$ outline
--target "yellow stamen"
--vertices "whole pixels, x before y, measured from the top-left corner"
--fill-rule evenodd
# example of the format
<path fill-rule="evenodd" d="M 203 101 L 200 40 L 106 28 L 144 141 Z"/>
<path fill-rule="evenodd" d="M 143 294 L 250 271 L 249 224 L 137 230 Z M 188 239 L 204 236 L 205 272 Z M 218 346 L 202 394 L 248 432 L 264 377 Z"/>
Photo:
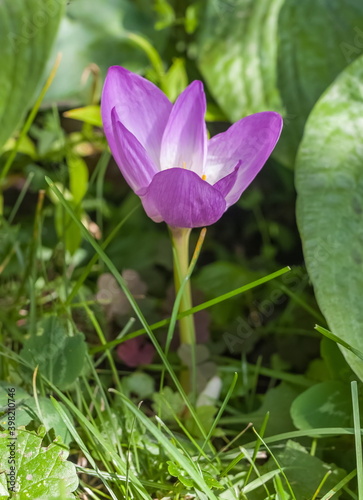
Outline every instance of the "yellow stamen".
<path fill-rule="evenodd" d="M 207 177 L 204 173 L 201 178 L 202 178 L 202 180 L 206 181 Z"/>
<path fill-rule="evenodd" d="M 182 163 L 182 168 L 186 169 L 187 167 L 186 168 L 186 163 L 184 160 Z"/>

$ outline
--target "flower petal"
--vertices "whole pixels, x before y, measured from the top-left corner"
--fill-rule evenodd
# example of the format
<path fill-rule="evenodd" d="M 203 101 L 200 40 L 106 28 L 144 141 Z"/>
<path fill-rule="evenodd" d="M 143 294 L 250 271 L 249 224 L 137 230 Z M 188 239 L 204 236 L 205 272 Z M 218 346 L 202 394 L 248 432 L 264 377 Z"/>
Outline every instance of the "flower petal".
<path fill-rule="evenodd" d="M 245 184 L 242 191 L 247 187 L 263 166 L 273 150 L 281 133 L 282 125 L 282 118 L 278 113 L 272 112 L 261 112 L 246 117 L 232 125 L 226 132 L 216 135 L 209 141 L 206 171 L 207 179 L 209 183 L 214 184 L 221 179 L 232 173 L 237 163 L 241 160 L 242 164 L 242 172 L 238 172 L 241 184 L 245 175 Z"/>
<path fill-rule="evenodd" d="M 165 221 L 168 225 L 178 227 L 186 227 L 190 228 L 210 225 L 217 221 L 223 214 L 226 208 L 225 200 L 220 192 L 193 172 L 185 169 L 177 168 L 172 168 L 157 173 L 154 177 L 149 187 L 139 194 L 146 212 L 155 222 Z"/>
<path fill-rule="evenodd" d="M 109 68 L 103 89 L 101 103 L 102 118 L 106 137 L 110 144 L 113 138 L 113 132 L 111 116 L 112 109 L 115 107 L 121 123 L 135 136 L 148 153 L 155 164 L 159 165 L 161 141 L 172 107 L 171 103 L 161 90 L 147 80 L 119 66 L 114 66 Z"/>
<path fill-rule="evenodd" d="M 243 168 L 241 160 L 239 161 L 232 172 L 223 178 L 212 186 L 221 192 L 226 202 L 226 210 L 232 205 L 237 202 L 240 197 L 242 193 L 245 189 L 252 181 L 255 175 L 254 170 L 251 169 L 246 172 Z M 250 178 L 247 176 L 250 175 Z"/>
<path fill-rule="evenodd" d="M 202 82 L 198 81 L 194 81 L 186 88 L 176 101 L 170 114 L 168 122 L 163 136 L 161 150 L 161 169 L 167 169 L 173 167 L 182 167 L 202 175 L 205 163 L 207 143 L 207 131 L 204 118 L 206 110 L 206 101 Z"/>
<path fill-rule="evenodd" d="M 145 149 L 136 138 L 119 120 L 115 107 L 111 113 L 113 137 L 112 141 L 109 141 L 110 148 L 115 160 L 119 167 L 125 179 L 130 186 L 136 193 L 141 189 L 147 187 L 158 170 L 149 157 Z"/>

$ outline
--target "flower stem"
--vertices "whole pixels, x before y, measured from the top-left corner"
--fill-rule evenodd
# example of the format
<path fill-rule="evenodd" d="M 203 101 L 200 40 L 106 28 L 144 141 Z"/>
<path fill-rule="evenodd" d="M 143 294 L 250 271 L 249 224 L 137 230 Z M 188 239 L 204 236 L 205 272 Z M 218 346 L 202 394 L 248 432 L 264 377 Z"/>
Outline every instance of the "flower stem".
<path fill-rule="evenodd" d="M 180 228 L 170 227 L 173 247 L 174 278 L 176 293 L 178 292 L 187 274 L 189 265 L 189 237 L 192 230 L 188 228 Z M 195 328 L 193 315 L 189 315 L 179 319 L 180 340 L 181 344 L 195 345 Z M 192 307 L 192 302 L 190 281 L 188 280 L 184 286 L 184 292 L 181 300 L 179 312 L 184 312 Z"/>

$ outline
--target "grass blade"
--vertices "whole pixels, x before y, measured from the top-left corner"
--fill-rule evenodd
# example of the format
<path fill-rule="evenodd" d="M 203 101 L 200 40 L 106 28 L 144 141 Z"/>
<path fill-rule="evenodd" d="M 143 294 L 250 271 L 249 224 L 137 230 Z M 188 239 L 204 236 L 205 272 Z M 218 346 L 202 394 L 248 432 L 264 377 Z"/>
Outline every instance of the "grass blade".
<path fill-rule="evenodd" d="M 316 330 L 323 335 L 337 343 L 341 345 L 356 355 L 357 357 L 363 361 L 363 353 L 359 350 L 355 348 L 345 341 L 334 334 L 330 331 L 318 325 L 315 325 L 315 330 Z"/>
<path fill-rule="evenodd" d="M 329 500 L 338 492 L 352 480 L 357 474 L 357 470 L 354 470 L 350 473 L 344 478 L 335 486 L 320 499 L 322 500 Z"/>
<path fill-rule="evenodd" d="M 186 456 L 179 451 L 179 450 L 150 419 L 121 393 L 112 389 L 114 393 L 121 397 L 123 402 L 128 408 L 158 441 L 171 458 L 180 466 L 185 470 L 190 477 L 195 482 L 196 486 L 206 494 L 210 500 L 218 500 L 212 491 L 209 487 L 208 487 L 197 466 L 193 461 L 187 460 Z"/>
<path fill-rule="evenodd" d="M 286 482 L 286 484 L 291 495 L 294 500 L 297 500 L 292 488 L 286 475 L 284 471 L 281 467 L 279 463 L 272 452 L 263 439 L 257 432 L 254 428 L 252 428 L 253 432 L 254 432 L 265 447 L 271 456 L 279 470 L 281 474 L 284 478 Z"/>

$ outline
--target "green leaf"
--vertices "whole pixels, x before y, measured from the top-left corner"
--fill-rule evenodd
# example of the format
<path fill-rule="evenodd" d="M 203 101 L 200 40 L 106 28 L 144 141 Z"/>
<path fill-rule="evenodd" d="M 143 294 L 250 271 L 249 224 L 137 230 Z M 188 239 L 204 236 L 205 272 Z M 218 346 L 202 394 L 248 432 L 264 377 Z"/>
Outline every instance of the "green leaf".
<path fill-rule="evenodd" d="M 278 152 L 286 157 L 286 161 L 293 162 L 299 144 L 301 140 L 305 123 L 308 116 L 316 101 L 342 70 L 361 53 L 363 45 L 359 46 L 349 57 L 344 49 L 344 43 L 348 42 L 356 43 L 356 30 L 363 27 L 363 3 L 359 0 L 329 0 L 329 2 L 312 0 L 291 0 L 285 2 L 280 14 L 278 26 L 279 40 L 278 69 L 278 86 L 286 113 L 288 122 L 285 128 L 281 143 L 278 147 Z"/>
<path fill-rule="evenodd" d="M 181 414 L 185 406 L 183 400 L 181 396 L 178 392 L 173 392 L 170 387 L 165 387 L 162 392 L 153 394 L 153 398 L 154 402 L 153 405 L 153 409 L 158 416 L 164 421 L 174 421 L 174 413 L 177 415 Z"/>
<path fill-rule="evenodd" d="M 217 407 L 210 405 L 206 406 L 198 406 L 196 409 L 196 413 L 200 421 L 201 422 L 206 433 L 209 431 L 213 424 L 215 416 L 218 410 Z M 199 438 L 202 438 L 201 432 L 193 419 L 190 418 L 186 420 L 186 427 L 191 434 Z"/>
<path fill-rule="evenodd" d="M 203 471 L 203 475 L 206 483 L 212 490 L 214 488 L 219 489 L 224 489 L 224 487 L 217 479 L 213 477 L 210 473 Z"/>
<path fill-rule="evenodd" d="M 277 88 L 277 24 L 279 11 L 284 0 L 235 0 L 232 6 L 221 13 L 212 2 L 208 2 L 200 29 L 198 44 L 198 59 L 199 67 L 213 96 L 231 121 L 235 121 L 250 113 L 265 110 L 269 108 L 282 109 L 281 101 Z"/>
<path fill-rule="evenodd" d="M 78 479 L 74 464 L 67 460 L 69 452 L 59 439 L 47 446 L 43 445 L 44 430 L 39 433 L 31 432 L 22 429 L 17 431 L 16 439 L 7 432 L 0 434 L 0 471 L 9 471 L 9 460 L 14 458 L 16 471 L 16 484 L 18 493 L 9 497 L 15 500 L 23 500 L 27 499 L 48 500 L 55 497 L 59 497 L 63 500 L 69 500 L 76 497 L 71 493 L 78 487 Z M 10 454 L 9 443 L 15 443 L 14 456 Z"/>
<path fill-rule="evenodd" d="M 355 376 L 342 354 L 341 350 L 339 349 L 338 344 L 325 337 L 321 341 L 320 352 L 321 350 L 321 356 L 323 359 L 329 373 L 331 379 L 335 380 L 348 381 L 353 380 Z"/>
<path fill-rule="evenodd" d="M 70 192 L 63 188 L 70 204 L 80 220 L 82 220 L 84 213 L 81 203 L 87 191 L 88 185 L 88 179 L 89 175 L 87 166 L 84 160 L 79 156 L 72 152 L 67 155 L 67 160 L 69 172 L 69 176 Z M 75 223 L 61 205 L 56 198 L 51 196 L 56 205 L 55 210 L 55 223 L 57 234 L 64 242 L 67 251 L 72 255 L 78 250 L 82 241 L 81 229 Z"/>
<path fill-rule="evenodd" d="M 39 397 L 38 402 L 41 414 L 39 415 L 37 406 L 34 398 L 27 400 L 21 409 L 28 414 L 33 421 L 34 415 L 44 426 L 48 433 L 52 428 L 56 437 L 59 436 L 62 442 L 68 445 L 72 439 L 67 427 L 65 423 L 60 416 L 49 399 L 45 397 Z M 65 412 L 69 415 L 68 411 L 60 401 L 60 404 Z M 17 409 L 17 414 L 20 412 Z"/>
<path fill-rule="evenodd" d="M 175 477 L 177 477 L 180 482 L 181 483 L 188 488 L 192 488 L 195 484 L 192 478 L 190 478 L 183 468 L 180 467 L 175 463 L 171 461 L 167 461 L 169 474 Z M 202 471 L 204 479 L 209 488 L 223 489 L 224 488 L 209 472 Z"/>
<path fill-rule="evenodd" d="M 55 227 L 58 237 L 63 241 L 67 251 L 73 256 L 79 248 L 82 241 L 82 235 L 79 226 L 76 224 L 58 201 L 58 200 L 50 190 L 48 193 L 50 198 L 55 205 L 54 215 Z M 82 159 L 79 162 L 76 157 L 71 156 L 75 169 L 74 171 L 70 163 L 70 188 L 73 189 L 73 193 L 78 197 L 83 196 L 87 187 L 88 173 L 87 168 Z M 75 201 L 71 192 L 61 184 L 58 185 L 63 191 L 68 203 L 72 206 L 72 208 L 77 215 L 77 219 L 82 221 L 84 215 L 84 211 L 81 204 Z M 77 186 L 77 172 L 80 172 L 80 179 L 79 186 Z"/>
<path fill-rule="evenodd" d="M 327 464 L 316 457 L 310 455 L 304 447 L 297 443 L 292 441 L 288 441 L 285 449 L 275 452 L 275 456 L 279 464 L 284 471 L 289 481 L 298 500 L 311 500 L 322 480 L 328 471 L 332 471 L 320 491 L 320 495 L 323 495 L 339 482 L 345 475 L 342 470 L 337 468 L 334 464 Z M 262 466 L 259 470 L 261 474 L 276 469 L 276 463 L 270 458 L 266 464 Z M 283 485 L 287 484 L 282 478 Z"/>
<path fill-rule="evenodd" d="M 9 492 L 7 486 L 7 479 L 5 474 L 0 472 L 0 500 L 7 500 L 9 497 Z"/>
<path fill-rule="evenodd" d="M 175 477 L 177 477 L 180 482 L 185 486 L 189 488 L 193 487 L 194 483 L 193 479 L 190 478 L 184 470 L 183 468 L 178 467 L 178 465 L 170 461 L 167 462 L 168 466 L 168 470 L 169 474 Z"/>
<path fill-rule="evenodd" d="M 72 255 L 78 250 L 81 244 L 82 240 L 82 236 L 81 232 L 79 228 L 74 222 L 69 215 L 65 212 L 63 208 L 60 204 L 56 204 L 55 211 L 55 225 L 57 233 L 59 238 L 63 240 L 65 245 L 66 250 Z M 69 202 L 72 207 L 77 214 L 80 220 L 82 216 L 82 210 L 80 206 L 76 206 L 72 200 L 69 200 Z"/>
<path fill-rule="evenodd" d="M 86 164 L 84 160 L 79 156 L 73 153 L 69 153 L 67 156 L 67 160 L 69 172 L 70 191 L 73 197 L 73 200 L 76 206 L 80 204 L 84 197 L 87 191 L 88 185 L 88 169 Z"/>
<path fill-rule="evenodd" d="M 81 233 L 78 228 L 70 218 L 67 213 L 65 214 L 60 205 L 56 205 L 55 210 L 55 223 L 57 231 L 59 238 L 64 239 L 65 247 L 70 254 L 73 255 L 79 247 L 81 243 L 82 239 Z"/>
<path fill-rule="evenodd" d="M 174 9 L 167 0 L 154 0 L 154 9 L 158 17 L 157 23 L 156 21 L 155 25 L 155 29 L 161 30 L 173 24 L 175 20 L 175 13 Z"/>
<path fill-rule="evenodd" d="M 99 105 L 90 105 L 79 108 L 76 108 L 63 113 L 64 117 L 70 118 L 81 121 L 88 124 L 99 127 L 102 127 L 102 121 L 100 107 Z"/>
<path fill-rule="evenodd" d="M 193 34 L 196 30 L 198 26 L 199 22 L 199 15 L 201 8 L 201 3 L 195 3 L 188 6 L 185 11 L 185 17 L 184 24 L 186 33 L 191 34 Z"/>
<path fill-rule="evenodd" d="M 19 387 L 4 382 L 0 382 L 0 428 L 7 429 L 7 412 L 9 399 L 8 392 L 9 387 L 14 390 L 12 398 L 16 406 L 15 415 L 15 428 L 28 425 L 33 419 L 38 423 L 43 424 L 47 432 L 53 429 L 56 436 L 59 436 L 64 443 L 68 445 L 71 440 L 71 436 L 65 424 L 49 399 L 45 397 L 38 397 L 38 403 L 41 413 L 39 416 L 37 404 L 34 397 L 30 396 L 26 391 Z M 65 412 L 68 413 L 67 409 L 59 402 Z"/>
<path fill-rule="evenodd" d="M 20 353 L 23 359 L 28 362 L 33 369 L 39 365 L 39 372 L 61 389 L 67 388 L 75 381 L 82 371 L 84 364 L 86 353 L 86 345 L 83 334 L 77 334 L 71 337 L 67 335 L 67 333 L 60 320 L 56 316 L 51 316 L 41 321 L 38 333 L 24 342 L 23 348 Z"/>
<path fill-rule="evenodd" d="M 352 421 L 352 405 L 349 385 L 339 381 L 325 381 L 309 388 L 296 398 L 291 407 L 291 416 L 295 426 L 299 429 L 306 429 L 330 427 L 351 427 Z"/>
<path fill-rule="evenodd" d="M 363 352 L 363 338 L 361 334 L 361 326 L 363 322 L 363 310 L 360 299 L 363 288 L 363 275 L 362 271 L 363 255 L 363 151 L 361 145 L 361 137 L 363 106 L 363 56 L 347 68 L 317 103 L 307 123 L 304 137 L 297 159 L 296 186 L 298 194 L 297 209 L 297 216 L 307 268 L 313 284 L 318 303 L 327 320 L 332 333 L 359 351 Z M 358 376 L 363 380 L 363 363 L 355 354 L 340 346 L 348 363 Z"/>
<path fill-rule="evenodd" d="M 63 13 L 65 2 L 60 0 L 13 0 L 9 2 L 0 2 L 0 57 L 1 61 L 0 84 L 0 121 L 2 125 L 0 129 L 0 147 L 3 145 L 23 119 L 33 100 L 41 82 L 46 64 L 57 32 L 59 23 Z"/>
<path fill-rule="evenodd" d="M 293 165 L 296 153 L 308 114 L 321 94 L 344 68 L 362 52 L 363 42 L 363 5 L 360 0 L 332 0 L 328 2 L 312 0 L 236 0 L 227 4 L 222 13 L 212 1 L 208 2 L 199 32 L 198 47 L 198 65 L 213 96 L 230 120 L 234 122 L 246 115 L 260 111 L 273 110 L 284 113 L 285 120 L 284 131 L 274 153 L 280 161 L 289 166 Z"/>
<path fill-rule="evenodd" d="M 188 77 L 186 71 L 184 58 L 175 58 L 171 66 L 165 75 L 162 80 L 162 89 L 173 103 L 176 99 L 188 85 Z"/>
<path fill-rule="evenodd" d="M 281 384 L 268 390 L 264 398 L 261 406 L 258 410 L 243 417 L 245 422 L 253 422 L 256 427 L 260 427 L 263 423 L 267 412 L 269 412 L 269 419 L 264 436 L 271 436 L 295 429 L 289 413 L 290 407 L 292 403 L 299 393 L 299 389 L 293 385 L 283 382 Z"/>
<path fill-rule="evenodd" d="M 25 390 L 20 387 L 13 384 L 10 384 L 5 381 L 0 381 L 0 413 L 6 411 L 8 403 L 9 395 L 9 389 L 11 389 L 10 394 L 15 394 L 10 398 L 15 400 L 16 406 L 24 402 L 31 397 Z M 0 426 L 2 423 L 0 420 Z"/>
<path fill-rule="evenodd" d="M 132 393 L 137 395 L 141 399 L 149 397 L 155 390 L 155 382 L 154 378 L 149 375 L 145 373 L 139 372 L 135 372 L 128 376 L 123 378 L 123 386 L 125 390 L 128 394 Z"/>
<path fill-rule="evenodd" d="M 143 72 L 149 65 L 149 60 L 144 51 L 130 38 L 130 34 L 137 33 L 148 39 L 157 51 L 163 48 L 169 31 L 154 31 L 154 21 L 158 20 L 153 8 L 153 2 L 142 0 L 136 2 L 128 0 L 78 0 L 70 2 L 67 8 L 67 14 L 62 21 L 55 49 L 63 54 L 62 60 L 58 72 L 46 97 L 47 102 L 58 100 L 70 99 L 74 102 L 94 102 L 99 98 L 103 78 L 111 65 L 118 64 L 136 72 Z"/>
<path fill-rule="evenodd" d="M 27 155 L 32 159 L 36 159 L 37 153 L 35 145 L 33 141 L 29 138 L 30 137 L 26 135 L 20 139 L 17 146 L 17 152 Z M 1 152 L 5 152 L 13 150 L 17 142 L 15 138 L 11 136 L 4 145 Z"/>

